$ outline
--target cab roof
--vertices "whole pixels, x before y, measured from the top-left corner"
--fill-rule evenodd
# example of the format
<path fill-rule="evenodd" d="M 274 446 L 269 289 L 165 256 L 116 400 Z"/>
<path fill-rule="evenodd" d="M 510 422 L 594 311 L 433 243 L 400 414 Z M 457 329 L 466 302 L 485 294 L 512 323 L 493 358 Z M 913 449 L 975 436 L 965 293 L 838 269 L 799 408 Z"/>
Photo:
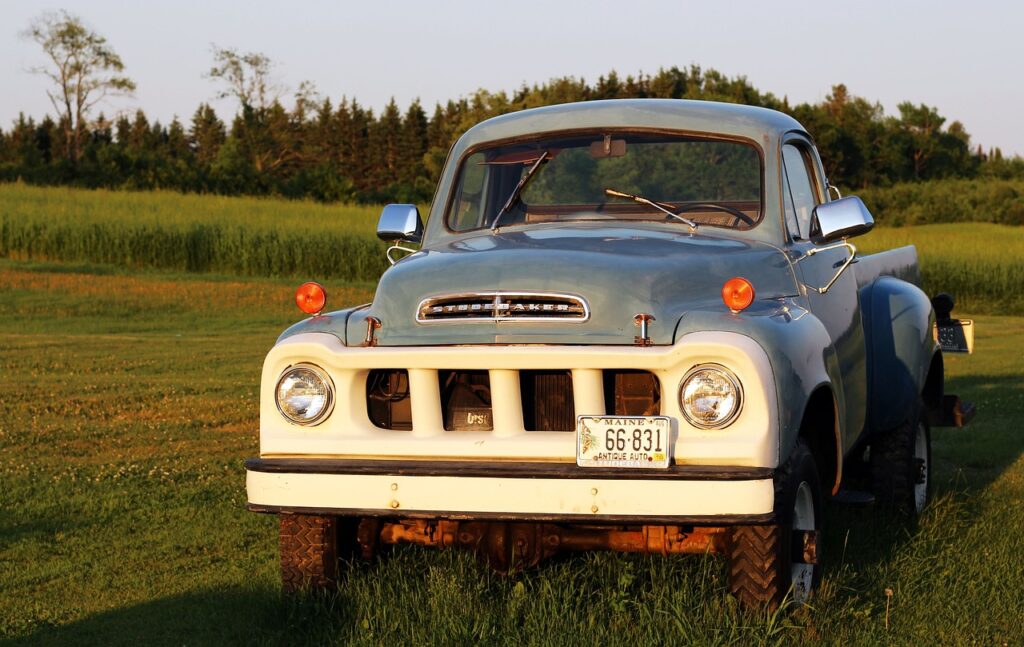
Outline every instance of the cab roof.
<path fill-rule="evenodd" d="M 704 101 L 669 99 L 614 99 L 562 104 L 519 111 L 489 119 L 469 129 L 456 145 L 456 154 L 485 142 L 518 138 L 541 133 L 594 128 L 646 128 L 664 130 L 675 130 L 746 138 L 755 141 L 762 147 L 787 132 L 796 131 L 806 134 L 806 130 L 794 118 L 775 110 L 738 104 Z"/>

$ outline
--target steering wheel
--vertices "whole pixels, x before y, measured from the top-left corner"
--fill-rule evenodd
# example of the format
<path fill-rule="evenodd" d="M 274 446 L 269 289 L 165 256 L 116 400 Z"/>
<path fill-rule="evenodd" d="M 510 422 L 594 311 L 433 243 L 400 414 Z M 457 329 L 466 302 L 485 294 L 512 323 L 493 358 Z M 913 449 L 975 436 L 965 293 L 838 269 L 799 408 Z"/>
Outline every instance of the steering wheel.
<path fill-rule="evenodd" d="M 743 212 L 735 208 L 728 206 L 715 203 L 688 203 L 673 212 L 679 214 L 694 210 L 710 210 L 728 213 L 752 227 L 757 224 L 752 218 Z"/>

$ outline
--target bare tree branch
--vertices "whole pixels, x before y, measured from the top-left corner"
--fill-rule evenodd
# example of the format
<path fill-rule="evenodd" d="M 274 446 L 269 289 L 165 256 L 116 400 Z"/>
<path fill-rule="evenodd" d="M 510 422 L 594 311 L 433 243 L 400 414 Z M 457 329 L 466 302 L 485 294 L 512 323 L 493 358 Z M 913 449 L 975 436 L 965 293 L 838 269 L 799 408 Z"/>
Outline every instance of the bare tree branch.
<path fill-rule="evenodd" d="M 237 99 L 242 109 L 248 108 L 261 113 L 279 99 L 284 90 L 274 79 L 272 75 L 273 62 L 266 55 L 256 52 L 241 53 L 233 48 L 221 48 L 214 44 L 210 44 L 215 63 L 203 77 L 223 84 L 216 96 L 218 99 L 231 98 Z"/>
<path fill-rule="evenodd" d="M 62 11 L 58 13 L 45 13 L 33 20 L 21 36 L 38 43 L 52 65 L 31 67 L 29 71 L 47 78 L 57 86 L 57 92 L 46 91 L 63 127 L 67 159 L 73 164 L 77 164 L 91 109 L 102 99 L 115 95 L 130 95 L 136 87 L 131 79 L 123 75 L 124 65 L 121 59 L 107 43 L 106 39 L 85 26 L 77 16 Z"/>

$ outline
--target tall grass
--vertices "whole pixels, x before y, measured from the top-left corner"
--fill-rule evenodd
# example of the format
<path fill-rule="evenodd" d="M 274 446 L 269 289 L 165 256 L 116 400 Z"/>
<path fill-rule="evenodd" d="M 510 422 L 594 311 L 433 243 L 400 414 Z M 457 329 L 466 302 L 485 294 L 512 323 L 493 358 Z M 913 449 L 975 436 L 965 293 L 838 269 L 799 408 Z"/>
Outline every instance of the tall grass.
<path fill-rule="evenodd" d="M 1024 314 L 1024 301 L 1019 296 L 1020 286 L 1024 285 L 1024 228 L 982 223 L 959 223 L 896 228 L 886 227 L 878 228 L 867 235 L 854 241 L 862 253 L 871 253 L 911 244 L 916 245 L 922 277 L 922 287 L 930 296 L 940 292 L 950 292 L 957 300 L 957 312 L 985 313 Z"/>
<path fill-rule="evenodd" d="M 342 205 L 263 199 L 189 195 L 166 192 L 136 193 L 36 187 L 0 183 L 0 257 L 23 259 L 112 264 L 124 267 L 255 276 L 306 277 L 362 282 L 375 281 L 387 266 L 383 245 L 373 236 L 379 207 Z M 1017 290 L 1024 281 L 1024 228 L 977 222 L 896 228 L 883 226 L 855 242 L 865 254 L 913 243 L 918 249 L 924 288 L 929 294 L 950 291 L 958 300 L 958 312 L 1024 314 L 1024 300 L 1016 298 Z M 878 217 L 883 224 L 892 220 L 885 212 Z"/>
<path fill-rule="evenodd" d="M 190 195 L 167 192 L 138 193 L 31 187 L 17 184 L 0 184 L 0 256 L 10 258 L 116 264 L 123 267 L 167 269 L 191 272 L 212 272 L 253 276 L 312 276 L 362 281 L 374 281 L 387 266 L 383 246 L 373 235 L 379 208 L 264 199 Z"/>

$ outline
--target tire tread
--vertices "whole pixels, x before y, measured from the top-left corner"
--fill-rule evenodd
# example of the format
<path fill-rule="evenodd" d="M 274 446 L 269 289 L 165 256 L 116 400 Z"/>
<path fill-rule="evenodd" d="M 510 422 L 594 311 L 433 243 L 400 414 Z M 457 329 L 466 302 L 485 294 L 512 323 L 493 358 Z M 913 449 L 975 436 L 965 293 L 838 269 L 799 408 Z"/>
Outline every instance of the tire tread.
<path fill-rule="evenodd" d="M 917 422 L 927 424 L 922 418 L 922 404 L 918 403 L 907 421 L 895 429 L 878 435 L 871 443 L 870 454 L 870 464 L 872 491 L 880 507 L 916 517 L 915 490 L 916 469 L 915 458 L 915 450 Z"/>
<path fill-rule="evenodd" d="M 779 508 L 779 502 L 789 506 L 788 496 L 784 494 L 800 464 L 807 460 L 813 461 L 813 455 L 805 443 L 801 441 L 797 445 L 786 462 L 777 470 L 775 479 L 776 523 L 765 525 L 737 526 L 732 531 L 729 551 L 729 590 L 745 607 L 754 608 L 767 607 L 773 609 L 780 605 L 790 586 L 790 561 L 786 558 L 788 547 L 783 524 L 789 524 L 790 511 Z"/>
<path fill-rule="evenodd" d="M 729 576 L 730 591 L 744 606 L 751 607 L 775 606 L 780 602 L 781 578 L 781 527 L 777 524 L 756 526 L 741 526 L 733 529 L 730 553 Z"/>
<path fill-rule="evenodd" d="M 281 515 L 279 538 L 282 588 L 287 593 L 294 593 L 306 588 L 325 589 L 336 584 L 338 572 L 337 536 L 337 518 L 329 516 L 297 515 Z"/>

